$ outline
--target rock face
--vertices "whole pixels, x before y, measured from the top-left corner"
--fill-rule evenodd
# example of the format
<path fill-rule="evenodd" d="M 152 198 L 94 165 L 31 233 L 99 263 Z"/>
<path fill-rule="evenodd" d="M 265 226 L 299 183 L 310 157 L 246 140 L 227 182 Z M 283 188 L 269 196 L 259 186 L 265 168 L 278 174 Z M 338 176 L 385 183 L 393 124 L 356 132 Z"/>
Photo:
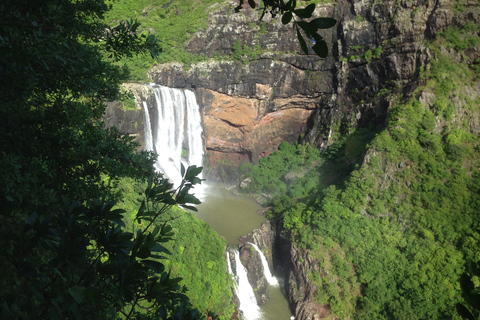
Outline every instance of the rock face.
<path fill-rule="evenodd" d="M 287 295 L 291 308 L 295 315 L 296 319 L 309 320 L 317 320 L 326 318 L 331 315 L 327 305 L 320 305 L 315 302 L 314 295 L 318 288 L 311 283 L 307 275 L 312 272 L 318 272 L 319 268 L 318 261 L 310 257 L 307 250 L 301 250 L 292 243 L 286 238 L 282 236 L 278 238 L 277 249 L 279 253 L 279 263 L 282 263 L 283 270 L 285 271 L 285 283 Z"/>
<path fill-rule="evenodd" d="M 208 29 L 197 33 L 186 46 L 187 51 L 216 59 L 193 64 L 186 68 L 180 64 L 172 63 L 157 66 L 149 72 L 149 76 L 157 83 L 165 86 L 190 88 L 195 91 L 198 102 L 202 109 L 204 125 L 205 145 L 210 166 L 208 179 L 213 180 L 235 180 L 239 178 L 237 168 L 241 163 L 255 162 L 276 150 L 282 141 L 297 142 L 299 138 L 307 129 L 309 120 L 322 99 L 334 92 L 331 73 L 332 63 L 327 63 L 314 55 L 303 56 L 292 53 L 300 50 L 294 30 L 269 17 L 259 23 L 257 11 L 244 10 L 244 13 L 233 14 L 233 9 L 236 5 L 235 1 L 226 1 L 225 5 L 210 15 Z M 248 47 L 253 53 L 243 55 L 243 61 L 224 61 L 217 56 L 232 54 L 236 41 Z M 332 15 L 333 5 L 320 8 L 317 14 Z M 284 52 L 280 54 L 272 52 Z"/>
<path fill-rule="evenodd" d="M 268 284 L 264 274 L 262 261 L 260 255 L 250 243 L 254 243 L 263 253 L 270 266 L 273 266 L 273 251 L 275 238 L 275 231 L 271 222 L 267 221 L 258 229 L 256 229 L 240 239 L 244 244 L 239 246 L 240 257 L 244 265 L 247 270 L 249 282 L 254 290 L 255 295 L 259 304 L 265 303 L 268 299 L 268 295 L 267 288 Z"/>
<path fill-rule="evenodd" d="M 224 180 L 234 180 L 238 178 L 235 170 L 241 163 L 255 162 L 274 151 L 282 141 L 296 142 L 301 134 L 307 130 L 307 122 L 317 105 L 323 93 L 332 91 L 328 84 L 321 81 L 323 92 L 313 92 L 305 73 L 289 64 L 268 59 L 261 59 L 246 66 L 240 62 L 222 62 L 212 61 L 194 65 L 188 70 L 184 70 L 177 64 L 162 65 L 151 71 L 151 76 L 156 83 L 172 87 L 188 87 L 194 90 L 199 104 L 202 110 L 206 149 L 210 165 L 210 180 L 217 180 L 223 177 Z M 171 74 L 177 74 L 182 72 L 179 78 L 173 78 Z"/>

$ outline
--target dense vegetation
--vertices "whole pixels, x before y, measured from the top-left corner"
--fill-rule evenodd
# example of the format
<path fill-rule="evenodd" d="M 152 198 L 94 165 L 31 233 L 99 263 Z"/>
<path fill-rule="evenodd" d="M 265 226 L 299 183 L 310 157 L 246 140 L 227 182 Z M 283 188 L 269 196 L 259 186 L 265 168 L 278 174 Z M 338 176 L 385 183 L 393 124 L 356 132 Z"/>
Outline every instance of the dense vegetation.
<path fill-rule="evenodd" d="M 356 129 L 333 145 L 327 153 L 321 156 L 309 151 L 309 146 L 281 146 L 279 150 L 246 173 L 252 180 L 249 189 L 273 193 L 271 215 L 280 221 L 296 243 L 319 261 L 321 268 L 320 272 L 310 274 L 310 280 L 318 286 L 316 300 L 329 306 L 332 312 L 342 318 L 353 317 L 357 319 L 444 319 L 459 318 L 455 305 L 459 302 L 466 305 L 463 299 L 459 280 L 467 265 L 480 261 L 478 217 L 480 206 L 480 139 L 472 124 L 473 119 L 478 119 L 480 100 L 471 88 L 478 84 L 479 73 L 478 60 L 469 65 L 454 59 L 439 47 L 444 46 L 460 54 L 478 44 L 478 25 L 468 24 L 463 29 L 453 28 L 443 33 L 430 47 L 435 57 L 427 71 L 420 70 L 420 78 L 424 83 L 409 99 L 399 97 L 390 111 L 385 128 L 378 130 Z M 469 291 L 478 286 L 478 277 L 472 274 Z M 419 99 L 431 95 L 431 102 L 423 104 Z"/>
<path fill-rule="evenodd" d="M 162 51 L 157 57 L 153 58 L 142 56 L 138 56 L 132 59 L 123 59 L 119 61 L 119 65 L 127 65 L 131 72 L 128 78 L 131 80 L 147 80 L 147 70 L 151 67 L 153 63 L 162 63 L 176 61 L 188 64 L 206 59 L 206 57 L 194 55 L 185 51 L 184 46 L 187 41 L 198 29 L 207 27 L 207 14 L 224 1 L 218 0 L 197 1 L 191 0 L 178 1 L 164 0 L 144 0 L 140 1 L 136 0 L 119 0 L 117 1 L 109 1 L 112 6 L 112 10 L 106 15 L 106 19 L 109 24 L 115 24 L 127 17 L 135 16 L 140 24 L 139 31 L 151 33 L 161 40 L 161 47 Z"/>
<path fill-rule="evenodd" d="M 138 33 L 138 22 L 128 21 L 109 26 L 103 22 L 109 6 L 102 1 L 23 1 L 0 2 L 0 94 L 0 143 L 2 147 L 0 161 L 0 258 L 0 318 L 5 319 L 179 319 L 207 318 L 207 308 L 217 309 L 223 315 L 232 308 L 219 307 L 223 301 L 213 299 L 209 305 L 202 301 L 194 302 L 202 311 L 196 309 L 185 294 L 185 289 L 165 266 L 176 226 L 165 221 L 170 216 L 177 205 L 191 209 L 199 201 L 188 192 L 200 181 L 197 177 L 202 168 L 191 167 L 184 171 L 184 182 L 176 188 L 160 175 L 154 174 L 152 154 L 136 151 L 137 145 L 132 138 L 124 136 L 114 128 L 108 129 L 103 126 L 104 101 L 122 98 L 120 83 L 126 72 L 115 65 L 115 61 L 138 54 L 156 55 L 160 48 L 152 35 Z M 199 244 L 209 250 L 205 264 L 215 272 L 226 267 L 219 249 L 223 246 L 218 237 L 211 238 L 212 231 L 201 224 L 202 231 L 210 237 Z M 225 276 L 220 276 L 221 282 L 210 281 L 212 295 L 219 291 L 223 299 L 228 299 Z M 127 179 L 143 181 L 143 187 L 128 194 L 121 189 Z M 200 230 L 190 215 L 186 215 L 181 223 L 193 225 L 188 230 Z M 136 207 L 126 205 L 129 197 L 137 201 Z M 115 202 L 120 196 L 125 206 L 115 207 Z M 210 247 L 204 244 L 211 240 Z"/>
<path fill-rule="evenodd" d="M 226 261 L 224 257 L 225 241 L 206 223 L 196 218 L 194 214 L 185 211 L 177 207 L 172 207 L 156 220 L 155 224 L 159 226 L 166 222 L 172 227 L 173 241 L 168 242 L 163 245 L 170 253 L 167 260 L 162 261 L 172 277 L 182 278 L 180 285 L 185 288 L 185 292 L 194 307 L 199 310 L 208 310 L 217 315 L 221 319 L 229 319 L 233 313 L 232 286 L 231 280 L 226 271 Z M 135 222 L 136 213 L 141 204 L 140 194 L 147 184 L 128 178 L 123 178 L 115 186 L 115 196 L 119 201 L 118 206 L 126 210 L 125 221 L 126 227 L 129 231 L 133 231 L 145 225 Z"/>

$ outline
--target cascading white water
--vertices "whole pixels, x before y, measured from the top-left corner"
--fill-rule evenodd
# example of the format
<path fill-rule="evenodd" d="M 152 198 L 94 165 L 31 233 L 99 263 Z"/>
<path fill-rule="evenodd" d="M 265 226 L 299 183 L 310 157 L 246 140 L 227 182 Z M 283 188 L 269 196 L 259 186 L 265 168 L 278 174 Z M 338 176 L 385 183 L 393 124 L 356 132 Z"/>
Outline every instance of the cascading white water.
<path fill-rule="evenodd" d="M 152 125 L 147 104 L 144 101 L 145 117 L 145 128 L 146 146 L 147 150 L 156 152 L 158 156 L 155 164 L 156 170 L 165 174 L 175 186 L 179 186 L 182 180 L 181 171 L 181 166 L 182 162 L 186 168 L 190 165 L 202 166 L 203 156 L 202 126 L 201 121 L 200 111 L 193 92 L 188 90 L 176 89 L 155 85 L 151 85 L 154 93 L 157 115 L 156 127 Z"/>
<path fill-rule="evenodd" d="M 235 250 L 234 255 L 235 255 L 236 277 L 237 286 L 236 289 L 236 293 L 239 300 L 239 308 L 242 313 L 245 320 L 258 320 L 262 319 L 261 311 L 257 304 L 257 302 L 252 288 L 248 280 L 247 275 L 247 271 L 241 262 L 239 255 L 239 252 Z"/>
<path fill-rule="evenodd" d="M 264 274 L 269 285 L 276 286 L 278 286 L 279 285 L 278 280 L 274 277 L 270 271 L 268 263 L 265 256 L 261 250 L 253 243 L 248 242 L 251 244 L 260 255 L 261 261 L 263 266 Z"/>
<path fill-rule="evenodd" d="M 228 249 L 226 252 L 227 256 L 227 263 L 228 273 L 232 275 L 234 275 L 231 265 L 230 257 Z"/>
<path fill-rule="evenodd" d="M 153 149 L 153 138 L 152 134 L 150 118 L 148 110 L 148 107 L 146 102 L 143 102 L 143 104 L 145 115 L 145 140 L 146 146 L 145 146 L 148 151 L 152 151 Z"/>

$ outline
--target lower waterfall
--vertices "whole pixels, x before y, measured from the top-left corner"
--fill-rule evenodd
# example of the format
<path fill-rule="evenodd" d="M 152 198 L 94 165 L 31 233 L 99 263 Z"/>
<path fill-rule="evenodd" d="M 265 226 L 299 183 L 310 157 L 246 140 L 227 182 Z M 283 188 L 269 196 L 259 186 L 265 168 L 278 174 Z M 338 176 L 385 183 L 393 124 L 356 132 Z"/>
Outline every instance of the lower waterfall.
<path fill-rule="evenodd" d="M 236 294 L 239 301 L 239 309 L 242 313 L 245 320 L 258 320 L 262 319 L 261 311 L 258 305 L 252 288 L 248 280 L 247 271 L 240 260 L 239 253 L 236 249 L 234 253 L 235 258 L 236 276 L 235 278 L 236 282 Z M 229 256 L 227 250 L 227 258 L 229 262 Z"/>
<path fill-rule="evenodd" d="M 271 272 L 267 261 L 265 256 L 262 251 L 258 248 L 258 246 L 253 243 L 248 242 L 251 244 L 259 254 L 261 258 L 261 260 L 263 267 L 264 274 L 267 281 L 269 285 L 276 286 L 280 285 L 279 284 L 277 279 L 273 276 Z"/>

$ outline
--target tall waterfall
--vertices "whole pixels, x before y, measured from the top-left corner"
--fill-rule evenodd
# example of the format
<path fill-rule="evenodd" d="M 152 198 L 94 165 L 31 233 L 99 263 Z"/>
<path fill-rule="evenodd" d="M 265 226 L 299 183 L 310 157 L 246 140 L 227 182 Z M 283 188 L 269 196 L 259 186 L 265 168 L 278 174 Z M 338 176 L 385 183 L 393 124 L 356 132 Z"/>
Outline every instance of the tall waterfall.
<path fill-rule="evenodd" d="M 261 311 L 257 304 L 257 302 L 252 288 L 248 280 L 247 275 L 247 271 L 241 262 L 239 255 L 239 252 L 235 250 L 234 254 L 235 258 L 236 276 L 236 293 L 239 300 L 239 308 L 242 313 L 245 320 L 258 320 L 262 319 Z M 229 262 L 229 256 L 227 251 L 227 258 Z M 229 268 L 229 272 L 231 272 L 231 265 Z"/>
<path fill-rule="evenodd" d="M 269 285 L 278 286 L 279 284 L 277 280 L 272 274 L 269 268 L 269 266 L 265 256 L 261 250 L 253 243 L 248 242 L 251 244 L 260 255 L 261 260 L 264 272 L 264 274 Z"/>
<path fill-rule="evenodd" d="M 156 152 L 158 156 L 155 164 L 156 170 L 165 174 L 175 186 L 179 186 L 182 178 L 181 173 L 181 163 L 186 167 L 190 165 L 202 166 L 203 152 L 202 130 L 200 111 L 193 92 L 189 90 L 176 89 L 155 85 L 151 85 L 155 98 L 155 106 L 148 106 L 146 102 L 143 102 L 145 113 L 145 130 L 146 146 L 147 150 Z M 150 118 L 149 107 L 155 107 L 157 116 L 156 121 Z"/>

